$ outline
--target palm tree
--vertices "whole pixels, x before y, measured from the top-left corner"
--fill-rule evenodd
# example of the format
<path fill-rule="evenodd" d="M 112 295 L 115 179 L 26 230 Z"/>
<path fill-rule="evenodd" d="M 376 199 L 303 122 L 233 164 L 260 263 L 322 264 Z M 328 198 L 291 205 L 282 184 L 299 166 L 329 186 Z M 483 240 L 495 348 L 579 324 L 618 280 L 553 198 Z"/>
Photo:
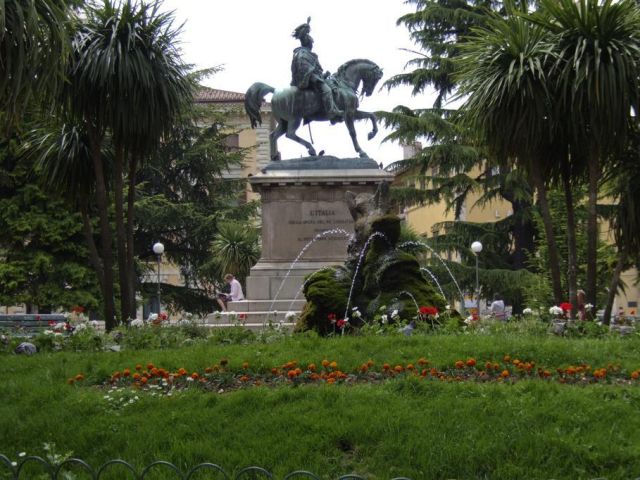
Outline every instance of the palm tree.
<path fill-rule="evenodd" d="M 528 172 L 535 188 L 549 246 L 549 268 L 551 272 L 554 298 L 558 302 L 562 300 L 561 277 L 559 268 L 558 253 L 546 192 L 548 179 L 555 159 L 546 155 L 552 138 L 552 126 L 549 121 L 552 103 L 549 90 L 547 73 L 554 58 L 548 33 L 541 27 L 532 24 L 512 10 L 505 18 L 493 14 L 488 21 L 486 28 L 477 28 L 461 47 L 462 55 L 456 59 L 459 85 L 459 96 L 466 99 L 461 109 L 466 122 L 472 130 L 478 132 L 481 143 L 485 145 L 499 158 L 515 158 L 519 166 Z"/>
<path fill-rule="evenodd" d="M 133 248 L 134 212 L 136 173 L 142 160 L 157 147 L 163 134 L 167 133 L 182 111 L 192 101 L 195 84 L 188 75 L 190 67 L 181 60 L 175 41 L 180 30 L 173 28 L 173 15 L 159 12 L 159 2 L 140 3 L 129 0 L 117 4 L 108 0 L 101 4 L 92 4 L 86 7 L 83 18 L 73 41 L 73 64 L 69 74 L 67 97 L 71 110 L 86 123 L 91 147 L 96 183 L 96 199 L 99 207 L 105 275 L 109 276 L 113 254 L 108 214 L 107 173 L 100 152 L 105 133 L 109 131 L 114 146 L 113 169 L 113 191 L 115 203 L 116 238 L 122 318 L 135 317 L 134 255 Z M 124 201 L 126 179 L 128 183 L 126 216 Z"/>
<path fill-rule="evenodd" d="M 597 289 L 597 245 L 598 235 L 597 214 L 598 184 L 610 156 L 624 149 L 630 126 L 629 117 L 632 107 L 638 112 L 640 61 L 640 9 L 634 0 L 540 0 L 540 9 L 531 19 L 553 34 L 553 46 L 556 57 L 553 72 L 556 92 L 557 118 L 564 118 L 572 148 L 572 176 L 586 170 L 588 181 L 588 243 L 586 293 L 587 301 L 595 305 Z"/>
<path fill-rule="evenodd" d="M 216 278 L 220 278 L 227 273 L 231 273 L 243 282 L 248 275 L 251 267 L 256 264 L 260 257 L 259 238 L 259 234 L 257 229 L 249 227 L 245 223 L 235 222 L 226 222 L 220 224 L 218 233 L 212 244 L 211 249 L 212 260 L 210 263 L 210 270 Z"/>
<path fill-rule="evenodd" d="M 34 97 L 43 101 L 51 99 L 61 85 L 63 79 L 68 49 L 68 37 L 66 29 L 69 13 L 66 0 L 2 0 L 0 11 L 0 108 L 7 116 L 6 125 L 15 124 L 20 113 Z"/>

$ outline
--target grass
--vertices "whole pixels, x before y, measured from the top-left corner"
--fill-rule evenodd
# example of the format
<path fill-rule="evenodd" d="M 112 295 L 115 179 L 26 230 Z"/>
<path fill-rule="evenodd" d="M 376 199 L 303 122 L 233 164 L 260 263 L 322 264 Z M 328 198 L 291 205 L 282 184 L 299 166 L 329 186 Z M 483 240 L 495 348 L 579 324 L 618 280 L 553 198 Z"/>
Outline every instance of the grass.
<path fill-rule="evenodd" d="M 434 478 L 487 479 L 545 478 L 589 479 L 599 477 L 622 479 L 640 477 L 640 386 L 606 385 L 570 386 L 540 381 L 522 381 L 514 384 L 444 383 L 407 378 L 376 385 L 314 385 L 298 387 L 252 388 L 219 394 L 190 390 L 166 398 L 139 394 L 140 400 L 120 410 L 109 406 L 103 388 L 66 386 L 66 379 L 82 371 L 92 383 L 107 378 L 113 371 L 149 361 L 165 368 L 199 370 L 226 357 L 235 368 L 247 360 L 253 367 L 266 369 L 296 358 L 302 363 L 336 360 L 345 372 L 370 359 L 378 363 L 414 362 L 421 356 L 440 366 L 473 356 L 480 361 L 500 358 L 506 354 L 554 367 L 585 362 L 597 367 L 616 362 L 628 370 L 640 368 L 640 338 L 571 339 L 506 335 L 483 336 L 471 335 L 396 337 L 366 337 L 322 339 L 311 336 L 295 336 L 271 344 L 227 345 L 198 344 L 180 349 L 125 351 L 117 353 L 56 353 L 25 357 L 0 355 L 0 451 L 15 460 L 18 452 L 43 454 L 43 442 L 54 442 L 60 451 L 69 451 L 95 466 L 114 458 L 123 458 L 140 468 L 158 459 L 170 460 L 184 470 L 201 462 L 213 461 L 232 473 L 252 464 L 265 467 L 279 478 L 296 469 L 308 470 L 330 479 L 352 471 L 373 480 L 404 476 L 417 480 Z"/>

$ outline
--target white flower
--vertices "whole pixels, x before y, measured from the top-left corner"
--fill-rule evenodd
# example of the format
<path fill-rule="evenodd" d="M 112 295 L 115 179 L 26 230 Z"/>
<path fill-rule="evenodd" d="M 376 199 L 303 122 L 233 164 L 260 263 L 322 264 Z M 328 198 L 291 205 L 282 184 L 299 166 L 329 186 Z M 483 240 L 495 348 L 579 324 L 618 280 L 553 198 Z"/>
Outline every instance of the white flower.
<path fill-rule="evenodd" d="M 45 330 L 43 333 L 46 335 L 52 335 L 54 332 L 51 330 Z"/>
<path fill-rule="evenodd" d="M 133 327 L 139 328 L 144 326 L 144 321 L 140 319 L 135 319 L 130 322 L 130 326 Z M 156 317 L 157 319 L 157 315 L 156 313 Z M 151 316 L 150 317 L 151 319 Z"/>
<path fill-rule="evenodd" d="M 557 306 L 553 306 L 549 309 L 549 313 L 552 315 L 562 315 L 563 313 L 563 311 L 561 307 Z"/>
<path fill-rule="evenodd" d="M 53 330 L 56 331 L 64 330 L 66 325 L 64 322 L 60 322 L 53 326 Z"/>
<path fill-rule="evenodd" d="M 158 317 L 158 313 L 151 313 L 148 318 L 148 321 L 153 321 L 157 320 Z M 132 323 L 133 325 L 133 322 Z"/>
<path fill-rule="evenodd" d="M 358 309 L 358 307 L 354 307 L 352 310 L 352 317 L 355 318 L 361 318 L 362 314 L 361 313 Z"/>
<path fill-rule="evenodd" d="M 384 313 L 381 317 L 381 323 L 383 324 L 387 324 L 388 320 L 388 316 L 385 314 Z"/>
<path fill-rule="evenodd" d="M 81 323 L 77 325 L 76 326 L 73 332 L 74 335 L 81 331 L 86 329 L 87 328 L 87 324 L 85 323 Z"/>
<path fill-rule="evenodd" d="M 290 321 L 295 319 L 296 317 L 296 313 L 291 311 L 290 311 L 285 314 L 285 320 Z"/>
<path fill-rule="evenodd" d="M 18 455 L 18 457 L 24 457 L 26 456 L 26 452 L 20 452 Z"/>
<path fill-rule="evenodd" d="M 474 321 L 473 316 L 470 316 L 468 317 L 464 320 L 464 324 L 469 325 Z"/>
<path fill-rule="evenodd" d="M 523 310 L 523 314 L 526 315 L 531 315 L 533 312 L 531 308 L 526 308 Z"/>
<path fill-rule="evenodd" d="M 195 380 L 192 377 L 188 376 L 186 378 L 187 383 L 188 382 L 192 382 Z"/>
<path fill-rule="evenodd" d="M 17 466 L 17 462 L 13 461 L 12 460 L 11 464 L 14 468 L 15 467 Z"/>
<path fill-rule="evenodd" d="M 445 307 L 446 310 L 450 310 L 451 308 L 449 304 L 448 303 Z"/>
<path fill-rule="evenodd" d="M 395 310 L 393 310 L 391 314 L 391 318 L 394 319 L 398 317 L 399 316 L 398 311 L 396 308 Z"/>
<path fill-rule="evenodd" d="M 586 311 L 590 311 L 595 307 L 592 304 L 588 303 L 584 307 Z"/>
<path fill-rule="evenodd" d="M 62 337 L 63 334 L 60 332 L 55 332 L 54 335 L 56 337 Z"/>
<path fill-rule="evenodd" d="M 99 322 L 95 320 L 93 320 L 89 322 L 89 323 L 92 328 L 97 329 L 99 325 Z"/>

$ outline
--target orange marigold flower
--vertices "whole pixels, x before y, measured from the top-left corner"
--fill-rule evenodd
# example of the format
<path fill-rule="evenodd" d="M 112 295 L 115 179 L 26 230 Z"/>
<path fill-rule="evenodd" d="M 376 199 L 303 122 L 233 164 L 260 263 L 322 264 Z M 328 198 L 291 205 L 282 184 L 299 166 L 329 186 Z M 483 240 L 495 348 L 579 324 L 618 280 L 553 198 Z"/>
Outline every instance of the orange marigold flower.
<path fill-rule="evenodd" d="M 193 380 L 197 380 L 199 378 L 199 374 L 197 372 L 193 372 L 191 375 L 191 377 Z"/>
<path fill-rule="evenodd" d="M 329 367 L 333 369 L 337 368 L 338 365 L 336 361 L 332 361 L 329 365 Z"/>
<path fill-rule="evenodd" d="M 323 361 L 322 359 L 321 365 L 325 368 L 327 368 L 330 364 L 330 362 L 328 360 L 324 359 Z"/>
<path fill-rule="evenodd" d="M 362 364 L 360 367 L 360 371 L 363 373 L 365 373 L 367 372 L 369 368 L 367 364 Z"/>
<path fill-rule="evenodd" d="M 543 376 L 547 378 L 551 376 L 551 372 L 549 370 L 545 370 L 542 372 Z"/>
<path fill-rule="evenodd" d="M 246 370 L 247 369 L 249 368 L 249 363 L 247 362 L 243 362 L 242 367 L 242 368 Z"/>
<path fill-rule="evenodd" d="M 413 364 L 408 364 L 406 367 L 406 369 L 412 371 L 410 370 L 414 370 L 414 368 L 415 368 Z"/>
<path fill-rule="evenodd" d="M 185 368 L 181 368 L 178 370 L 178 374 L 181 376 L 187 375 L 188 372 L 187 371 Z"/>
<path fill-rule="evenodd" d="M 640 378 L 640 370 L 636 370 L 631 373 L 631 378 L 635 380 L 638 380 L 636 379 Z"/>
<path fill-rule="evenodd" d="M 75 376 L 75 380 L 78 382 L 84 380 L 85 378 L 83 374 L 81 373 L 80 373 Z"/>
<path fill-rule="evenodd" d="M 72 385 L 74 384 L 74 380 L 73 378 L 69 378 L 68 380 L 67 378 L 67 384 Z"/>
<path fill-rule="evenodd" d="M 422 366 L 424 366 L 428 364 L 429 362 L 423 357 L 419 359 L 417 363 Z"/>
<path fill-rule="evenodd" d="M 278 369 L 276 368 L 272 368 L 271 370 L 271 374 L 273 375 L 277 375 L 278 373 Z"/>
<path fill-rule="evenodd" d="M 327 384 L 331 384 L 335 383 L 335 378 L 328 378 L 326 381 Z"/>
<path fill-rule="evenodd" d="M 152 370 L 154 368 L 154 364 L 152 363 L 148 363 L 147 366 L 147 370 Z"/>
<path fill-rule="evenodd" d="M 492 364 L 492 363 L 487 361 L 485 364 L 485 369 L 487 370 L 491 370 L 493 365 Z"/>
<path fill-rule="evenodd" d="M 135 380 L 139 380 L 141 377 L 142 376 L 138 373 L 134 373 L 136 374 L 133 374 L 133 379 Z"/>
<path fill-rule="evenodd" d="M 122 375 L 125 377 L 129 377 L 131 373 L 130 371 L 131 370 L 127 368 L 123 370 Z"/>
<path fill-rule="evenodd" d="M 404 367 L 401 365 L 397 365 L 394 367 L 394 371 L 398 372 L 399 373 L 403 372 L 404 371 Z"/>
<path fill-rule="evenodd" d="M 293 371 L 295 371 L 297 377 L 298 376 L 302 374 L 302 370 L 299 368 L 297 368 Z"/>
<path fill-rule="evenodd" d="M 387 371 L 388 370 L 390 369 L 390 365 L 388 363 L 384 363 L 383 366 L 383 370 Z"/>
<path fill-rule="evenodd" d="M 287 376 L 291 379 L 295 378 L 297 375 L 296 370 L 292 370 L 294 369 L 287 371 Z"/>
<path fill-rule="evenodd" d="M 506 378 L 509 377 L 510 374 L 508 370 L 507 371 L 506 369 L 501 372 L 501 376 L 502 378 Z"/>
<path fill-rule="evenodd" d="M 468 360 L 467 358 L 466 365 L 469 367 L 474 367 L 476 364 L 476 360 L 473 358 L 469 358 Z"/>
<path fill-rule="evenodd" d="M 605 378 L 607 374 L 607 369 L 603 368 L 599 368 L 601 369 L 596 369 L 593 374 L 595 378 Z"/>
<path fill-rule="evenodd" d="M 509 355 L 505 355 L 503 358 L 504 361 L 506 362 L 510 362 L 511 360 L 511 356 Z"/>
<path fill-rule="evenodd" d="M 566 373 L 570 375 L 575 375 L 577 372 L 576 368 L 575 368 L 572 366 L 571 366 L 566 369 Z"/>
<path fill-rule="evenodd" d="M 308 365 L 307 369 L 312 372 L 315 372 L 316 370 L 316 365 L 313 363 L 312 363 Z"/>
<path fill-rule="evenodd" d="M 423 377 L 426 377 L 428 375 L 428 371 L 427 369 L 423 369 L 421 373 L 422 378 Z"/>
<path fill-rule="evenodd" d="M 119 371 L 117 371 L 113 373 L 112 377 L 115 379 L 116 379 L 120 378 L 121 374 Z"/>
<path fill-rule="evenodd" d="M 135 367 L 135 369 L 139 371 L 142 370 L 143 366 L 142 368 L 142 365 L 138 364 Z"/>
<path fill-rule="evenodd" d="M 455 362 L 455 367 L 456 369 L 460 369 L 464 368 L 465 364 L 463 361 L 459 360 Z"/>
<path fill-rule="evenodd" d="M 246 375 L 244 375 L 240 377 L 240 381 L 243 382 L 248 382 L 250 379 L 250 377 Z"/>
<path fill-rule="evenodd" d="M 370 368 L 374 366 L 374 362 L 372 360 L 368 360 L 367 362 L 367 366 Z"/>
<path fill-rule="evenodd" d="M 205 369 L 205 373 L 210 373 L 214 370 L 210 367 L 206 367 Z"/>
<path fill-rule="evenodd" d="M 320 378 L 322 377 L 316 373 L 312 373 L 310 377 L 311 380 L 316 381 Z"/>
<path fill-rule="evenodd" d="M 150 371 L 151 376 L 158 376 L 159 372 L 159 370 L 158 369 L 154 367 Z"/>
<path fill-rule="evenodd" d="M 148 379 L 145 377 L 141 377 L 143 378 L 140 378 L 140 382 L 143 386 L 144 385 L 148 382 Z"/>

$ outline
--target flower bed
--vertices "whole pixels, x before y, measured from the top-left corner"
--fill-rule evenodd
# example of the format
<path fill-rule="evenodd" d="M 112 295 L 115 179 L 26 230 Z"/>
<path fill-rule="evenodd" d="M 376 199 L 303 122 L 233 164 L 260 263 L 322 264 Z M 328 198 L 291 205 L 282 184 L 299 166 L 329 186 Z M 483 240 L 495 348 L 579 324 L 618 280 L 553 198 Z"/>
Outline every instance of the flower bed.
<path fill-rule="evenodd" d="M 412 377 L 422 380 L 449 382 L 461 382 L 465 381 L 513 383 L 522 380 L 554 381 L 563 384 L 582 384 L 603 383 L 640 384 L 640 368 L 632 371 L 623 370 L 620 366 L 612 364 L 597 368 L 584 364 L 552 367 L 539 365 L 531 360 L 524 361 L 506 354 L 501 361 L 489 360 L 480 361 L 473 358 L 455 361 L 453 365 L 433 366 L 423 357 L 412 363 L 385 363 L 378 365 L 370 360 L 347 372 L 341 369 L 336 361 L 323 360 L 317 364 L 312 362 L 305 366 L 294 360 L 268 369 L 252 369 L 248 362 L 233 367 L 226 358 L 200 371 L 181 368 L 174 370 L 158 367 L 150 363 L 116 371 L 107 379 L 98 379 L 97 383 L 106 388 L 118 389 L 126 387 L 162 394 L 167 394 L 188 388 L 199 388 L 220 393 L 230 390 L 255 386 L 277 386 L 282 385 L 378 383 L 392 379 Z M 88 383 L 81 372 L 66 381 L 72 385 L 80 385 Z"/>

